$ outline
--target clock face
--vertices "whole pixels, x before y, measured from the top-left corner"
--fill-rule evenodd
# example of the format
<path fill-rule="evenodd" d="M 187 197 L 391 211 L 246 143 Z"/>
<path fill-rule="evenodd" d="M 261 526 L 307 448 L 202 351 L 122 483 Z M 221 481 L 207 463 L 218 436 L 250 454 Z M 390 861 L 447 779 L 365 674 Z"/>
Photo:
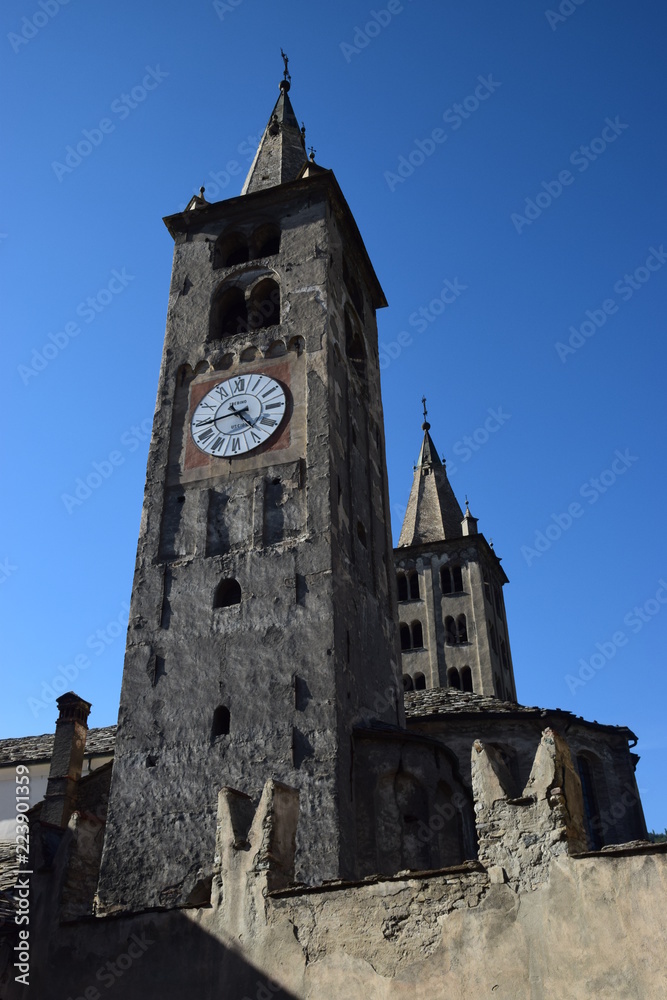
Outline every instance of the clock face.
<path fill-rule="evenodd" d="M 277 381 L 265 375 L 254 373 L 249 375 L 233 377 L 220 382 L 204 396 L 195 409 L 191 423 L 191 431 L 194 442 L 201 451 L 217 457 L 229 458 L 249 452 L 261 445 L 278 430 L 286 410 L 286 398 L 284 389 Z"/>

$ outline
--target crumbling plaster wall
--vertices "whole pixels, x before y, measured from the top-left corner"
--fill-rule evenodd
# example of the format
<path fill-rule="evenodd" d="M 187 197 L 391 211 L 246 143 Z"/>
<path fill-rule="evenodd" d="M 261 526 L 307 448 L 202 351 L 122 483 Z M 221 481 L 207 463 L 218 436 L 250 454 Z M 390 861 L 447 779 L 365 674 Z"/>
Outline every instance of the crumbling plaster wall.
<path fill-rule="evenodd" d="M 521 802 L 510 799 L 502 788 L 502 761 L 480 744 L 472 752 L 479 834 L 492 828 L 505 834 L 494 842 L 480 835 L 480 861 L 436 872 L 401 872 L 389 877 L 375 876 L 356 883 L 335 882 L 309 888 L 293 885 L 299 791 L 270 780 L 256 810 L 247 794 L 224 788 L 219 796 L 211 906 L 63 922 L 58 899 L 71 850 L 66 837 L 51 870 L 36 872 L 34 921 L 31 927 L 31 988 L 13 983 L 5 970 L 0 986 L 3 999 L 63 1000 L 67 997 L 100 1000 L 112 988 L 126 1000 L 181 1000 L 185 996 L 231 1000 L 322 1000 L 431 1000 L 435 998 L 521 1000 L 662 1000 L 667 972 L 667 924 L 664 903 L 667 879 L 666 846 L 646 844 L 576 857 L 567 852 L 576 844 L 580 796 L 566 745 L 553 732 L 545 731 Z M 510 863 L 521 837 L 533 836 L 516 873 Z"/>
<path fill-rule="evenodd" d="M 4 983 L 2 996 L 10 1000 L 62 1000 L 83 995 L 92 985 L 102 997 L 118 995 L 127 1000 L 182 1000 L 183 996 L 222 997 L 226 1000 L 323 1000 L 445 1000 L 478 1000 L 486 996 L 506 1000 L 662 1000 L 667 969 L 667 931 L 664 908 L 667 873 L 664 851 L 654 848 L 638 854 L 553 858 L 546 882 L 533 891 L 516 893 L 508 883 L 492 883 L 488 873 L 473 864 L 464 870 L 391 878 L 365 884 L 266 894 L 266 880 L 258 873 L 245 880 L 244 902 L 235 901 L 243 921 L 231 925 L 224 906 L 177 911 L 48 927 L 38 923 L 34 929 L 35 940 L 51 937 L 50 961 L 43 966 L 36 952 L 31 989 Z M 146 947 L 118 979 L 106 969 L 115 963 L 137 940 Z M 116 994 L 107 991 L 109 976 Z"/>

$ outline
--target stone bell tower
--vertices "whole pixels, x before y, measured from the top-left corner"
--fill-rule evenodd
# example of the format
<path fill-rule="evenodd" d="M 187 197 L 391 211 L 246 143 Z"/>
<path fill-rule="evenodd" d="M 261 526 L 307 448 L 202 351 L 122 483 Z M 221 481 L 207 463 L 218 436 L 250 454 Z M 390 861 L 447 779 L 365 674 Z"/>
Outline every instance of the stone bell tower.
<path fill-rule="evenodd" d="M 508 581 L 499 558 L 478 528 L 466 502 L 465 514 L 461 509 L 447 477 L 445 462 L 441 460 L 432 439 L 424 401 L 423 440 L 395 556 L 404 687 L 408 690 L 452 687 L 509 701 L 517 701 L 506 614 L 502 588 Z"/>
<path fill-rule="evenodd" d="M 288 72 L 240 196 L 209 205 L 203 189 L 182 212 L 164 219 L 175 245 L 167 323 L 134 580 L 109 812 L 98 896 L 100 914 L 205 902 L 214 860 L 217 791 L 231 785 L 257 802 L 265 782 L 273 777 L 299 789 L 301 815 L 297 837 L 297 878 L 307 881 L 350 876 L 354 871 L 355 836 L 351 742 L 353 725 L 373 719 L 402 724 L 402 698 L 374 707 L 377 691 L 401 687 L 375 312 L 386 302 L 354 220 L 332 172 L 307 159 L 304 136 L 291 107 Z"/>

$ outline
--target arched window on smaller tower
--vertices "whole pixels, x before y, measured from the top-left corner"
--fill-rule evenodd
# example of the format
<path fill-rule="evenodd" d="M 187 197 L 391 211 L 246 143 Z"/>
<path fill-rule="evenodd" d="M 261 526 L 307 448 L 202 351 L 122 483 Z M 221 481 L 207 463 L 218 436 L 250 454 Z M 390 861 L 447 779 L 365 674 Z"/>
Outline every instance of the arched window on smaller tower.
<path fill-rule="evenodd" d="M 409 626 L 405 623 L 400 623 L 400 642 L 402 651 L 411 649 L 411 635 Z"/>
<path fill-rule="evenodd" d="M 275 224 L 265 224 L 257 229 L 253 234 L 252 239 L 253 249 L 253 258 L 259 258 L 273 256 L 279 252 L 281 235 L 280 230 Z"/>
<path fill-rule="evenodd" d="M 406 577 L 404 573 L 397 573 L 397 587 L 398 601 L 404 601 L 408 600 L 408 585 Z"/>
<path fill-rule="evenodd" d="M 226 706 L 222 705 L 217 707 L 214 712 L 213 716 L 211 732 L 211 741 L 215 741 L 220 736 L 228 735 L 230 731 L 230 711 Z"/>
<path fill-rule="evenodd" d="M 241 588 L 237 580 L 231 578 L 220 581 L 215 593 L 213 607 L 217 609 L 225 608 L 240 604 L 242 596 Z"/>
<path fill-rule="evenodd" d="M 456 668 L 450 668 L 447 673 L 448 683 L 449 686 L 461 690 L 461 683 L 458 671 Z"/>
<path fill-rule="evenodd" d="M 496 631 L 495 626 L 491 623 L 489 623 L 489 634 L 491 647 L 494 653 L 498 654 L 498 648 Z"/>
<path fill-rule="evenodd" d="M 417 619 L 411 623 L 412 648 L 417 649 L 423 648 L 423 631 L 421 623 Z"/>
<path fill-rule="evenodd" d="M 471 670 L 469 666 L 464 666 L 461 671 L 461 680 L 462 690 L 468 692 L 473 692 L 473 687 Z"/>
<path fill-rule="evenodd" d="M 496 610 L 498 617 L 502 619 L 503 615 L 502 602 L 500 590 L 496 587 L 494 587 L 494 601 Z"/>
<path fill-rule="evenodd" d="M 245 263 L 249 260 L 249 252 L 247 243 L 245 238 L 242 233 L 235 232 L 226 234 L 218 239 L 215 246 L 214 255 L 214 267 L 230 267 Z"/>
<path fill-rule="evenodd" d="M 248 320 L 246 303 L 243 290 L 233 285 L 224 289 L 217 295 L 212 307 L 210 324 L 209 341 L 248 332 Z"/>
<path fill-rule="evenodd" d="M 280 291 L 277 282 L 272 278 L 265 278 L 254 287 L 251 294 L 248 316 L 249 325 L 253 329 L 263 329 L 280 324 Z"/>
<path fill-rule="evenodd" d="M 409 691 L 414 690 L 414 686 L 412 678 L 409 674 L 403 674 L 403 685 L 404 691 Z"/>
<path fill-rule="evenodd" d="M 414 681 L 415 690 L 426 690 L 426 682 L 424 674 L 420 672 L 415 674 Z"/>
<path fill-rule="evenodd" d="M 419 574 L 413 570 L 408 575 L 410 598 L 412 600 L 420 600 Z"/>
<path fill-rule="evenodd" d="M 457 636 L 456 625 L 453 616 L 446 616 L 445 621 L 446 645 L 455 645 L 457 642 Z"/>
<path fill-rule="evenodd" d="M 467 623 L 465 614 L 460 614 L 457 618 L 456 624 L 457 644 L 468 643 Z"/>
<path fill-rule="evenodd" d="M 457 594 L 463 592 L 462 567 L 457 565 L 455 566 L 445 566 L 441 568 L 441 587 L 443 595 Z"/>

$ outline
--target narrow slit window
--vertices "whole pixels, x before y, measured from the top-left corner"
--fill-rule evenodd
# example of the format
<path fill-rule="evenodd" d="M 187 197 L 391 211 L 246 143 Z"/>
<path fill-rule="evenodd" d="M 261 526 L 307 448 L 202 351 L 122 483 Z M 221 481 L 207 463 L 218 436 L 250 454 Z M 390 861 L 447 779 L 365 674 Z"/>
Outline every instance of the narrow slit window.
<path fill-rule="evenodd" d="M 230 731 L 230 711 L 226 706 L 222 705 L 217 707 L 214 712 L 213 717 L 211 733 L 211 739 L 214 740 L 222 736 L 228 735 Z"/>

